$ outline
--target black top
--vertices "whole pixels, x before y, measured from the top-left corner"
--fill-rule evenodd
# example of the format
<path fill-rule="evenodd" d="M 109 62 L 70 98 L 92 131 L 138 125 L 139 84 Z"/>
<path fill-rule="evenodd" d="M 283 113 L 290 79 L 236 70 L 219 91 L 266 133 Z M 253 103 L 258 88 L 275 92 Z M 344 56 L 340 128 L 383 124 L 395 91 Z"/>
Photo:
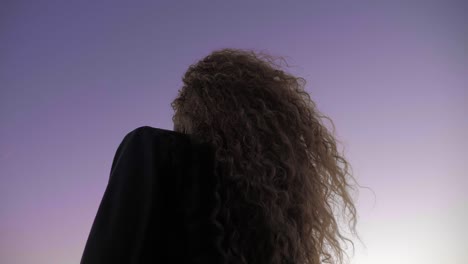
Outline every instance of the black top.
<path fill-rule="evenodd" d="M 214 151 L 209 145 L 196 142 L 188 135 L 173 131 L 146 126 L 142 126 L 128 133 L 118 147 L 112 163 L 109 180 L 88 237 L 80 264 L 151 263 L 221 263 L 222 258 L 215 242 L 221 231 L 210 216 L 217 202 L 214 189 L 218 182 L 214 172 Z"/>

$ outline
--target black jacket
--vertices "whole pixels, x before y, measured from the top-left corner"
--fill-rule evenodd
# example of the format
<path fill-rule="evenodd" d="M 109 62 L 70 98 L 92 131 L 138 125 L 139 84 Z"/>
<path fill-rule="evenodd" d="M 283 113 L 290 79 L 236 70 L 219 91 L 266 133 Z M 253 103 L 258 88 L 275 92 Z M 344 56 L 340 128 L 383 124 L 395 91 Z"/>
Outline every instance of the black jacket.
<path fill-rule="evenodd" d="M 213 173 L 214 163 L 214 151 L 209 145 L 196 142 L 187 134 L 146 126 L 142 126 L 128 133 L 118 147 L 112 163 L 109 180 L 90 231 L 81 260 L 81 264 L 151 263 L 221 263 L 222 258 L 215 239 L 223 232 L 210 216 L 217 202 L 214 189 L 218 183 Z"/>

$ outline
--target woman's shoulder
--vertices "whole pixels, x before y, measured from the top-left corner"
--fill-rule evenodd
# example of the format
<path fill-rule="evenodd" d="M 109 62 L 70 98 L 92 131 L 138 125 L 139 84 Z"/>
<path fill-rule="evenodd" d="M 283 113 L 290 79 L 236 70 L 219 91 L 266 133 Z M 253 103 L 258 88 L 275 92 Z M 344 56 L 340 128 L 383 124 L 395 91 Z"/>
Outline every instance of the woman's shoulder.
<path fill-rule="evenodd" d="M 135 128 L 130 131 L 125 135 L 124 139 L 129 138 L 137 138 L 142 139 L 146 142 L 152 141 L 156 141 L 161 144 L 167 144 L 181 146 L 190 146 L 194 148 L 201 149 L 211 148 L 211 144 L 206 142 L 202 141 L 193 135 L 166 129 L 149 126 L 146 125 Z"/>
<path fill-rule="evenodd" d="M 187 137 L 187 135 L 179 132 L 174 131 L 161 128 L 153 127 L 146 125 L 145 126 L 141 126 L 133 129 L 126 134 L 126 136 L 129 135 L 151 136 L 172 136 Z"/>

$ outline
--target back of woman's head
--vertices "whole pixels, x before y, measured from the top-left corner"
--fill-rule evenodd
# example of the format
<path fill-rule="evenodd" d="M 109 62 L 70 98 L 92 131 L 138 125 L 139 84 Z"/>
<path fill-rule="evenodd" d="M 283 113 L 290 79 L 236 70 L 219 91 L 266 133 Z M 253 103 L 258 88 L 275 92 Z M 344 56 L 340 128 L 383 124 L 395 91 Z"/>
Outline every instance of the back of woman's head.
<path fill-rule="evenodd" d="M 183 86 L 177 97 L 171 104 L 174 110 L 174 130 L 192 135 L 205 142 L 210 142 L 214 147 L 221 184 L 216 192 L 222 204 L 214 211 L 224 231 L 219 247 L 226 259 L 226 263 L 266 263 L 270 264 L 289 263 L 299 264 L 342 263 L 344 250 L 341 242 L 350 240 L 342 235 L 334 214 L 334 205 L 341 205 L 343 214 L 347 212 L 348 224 L 353 234 L 357 235 L 356 228 L 357 215 L 354 203 L 349 193 L 350 181 L 355 181 L 349 171 L 349 163 L 337 150 L 337 141 L 332 134 L 323 124 L 321 118 L 330 119 L 320 113 L 304 88 L 306 81 L 285 72 L 275 63 L 275 58 L 267 54 L 246 50 L 225 48 L 215 51 L 191 66 L 183 76 Z"/>

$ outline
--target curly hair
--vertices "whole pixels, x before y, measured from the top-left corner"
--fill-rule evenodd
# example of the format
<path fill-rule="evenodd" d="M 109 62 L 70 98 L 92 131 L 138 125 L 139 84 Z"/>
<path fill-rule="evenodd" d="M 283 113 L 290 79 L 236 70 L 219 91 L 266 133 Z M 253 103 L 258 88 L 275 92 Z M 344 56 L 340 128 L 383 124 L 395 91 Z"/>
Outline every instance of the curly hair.
<path fill-rule="evenodd" d="M 288 263 L 300 264 L 343 263 L 343 250 L 341 241 L 348 241 L 355 244 L 341 233 L 333 206 L 341 204 L 352 233 L 357 236 L 356 226 L 357 212 L 349 191 L 354 187 L 350 181 L 357 182 L 349 171 L 350 166 L 344 155 L 339 153 L 336 146 L 338 141 L 322 122 L 321 117 L 330 120 L 335 131 L 335 127 L 330 118 L 320 113 L 304 88 L 306 81 L 283 70 L 268 53 L 229 48 L 223 48 L 215 51 L 189 67 L 182 79 L 183 85 L 171 105 L 175 112 L 172 118 L 175 131 L 192 135 L 214 146 L 217 163 L 216 168 L 220 181 L 216 193 L 222 204 L 213 210 L 217 223 L 222 226 L 223 233 L 217 244 L 225 259 L 225 263 L 271 264 Z"/>

